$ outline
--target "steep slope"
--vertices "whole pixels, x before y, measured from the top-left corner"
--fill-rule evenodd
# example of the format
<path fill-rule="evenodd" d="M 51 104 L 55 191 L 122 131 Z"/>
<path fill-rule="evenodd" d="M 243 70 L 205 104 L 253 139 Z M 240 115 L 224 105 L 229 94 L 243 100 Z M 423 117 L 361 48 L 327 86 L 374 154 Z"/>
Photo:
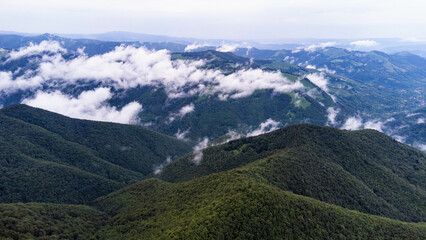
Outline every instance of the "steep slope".
<path fill-rule="evenodd" d="M 72 119 L 46 111 L 22 105 L 15 105 L 0 110 L 0 117 L 1 167 L 2 171 L 0 186 L 2 193 L 0 197 L 0 202 L 27 202 L 31 201 L 69 203 L 84 203 L 142 179 L 153 171 L 155 166 L 165 161 L 167 157 L 175 158 L 189 151 L 190 147 L 184 143 L 166 136 L 135 126 Z"/>
<path fill-rule="evenodd" d="M 261 136 L 236 140 L 220 146 L 203 149 L 203 158 L 200 164 L 195 164 L 193 160 L 194 155 L 190 154 L 167 166 L 160 175 L 163 180 L 177 182 L 185 181 L 213 173 L 224 171 L 243 166 L 255 176 L 261 176 L 279 188 L 351 209 L 373 214 L 409 221 L 426 221 L 426 204 L 424 200 L 426 196 L 426 158 L 424 153 L 397 142 L 383 134 L 373 130 L 364 130 L 352 132 L 305 124 L 287 127 Z"/>
<path fill-rule="evenodd" d="M 85 212 L 79 212 L 85 207 L 64 205 L 12 204 L 0 205 L 0 224 L 0 236 L 33 236 L 48 231 L 66 236 L 72 235 L 78 239 L 224 239 L 423 239 L 426 234 L 426 223 L 409 223 L 389 218 L 411 221 L 425 221 L 425 154 L 391 139 L 383 134 L 370 130 L 349 132 L 326 127 L 303 124 L 289 127 L 256 137 L 239 139 L 220 146 L 204 149 L 202 161 L 197 165 L 192 162 L 193 154 L 189 154 L 166 167 L 160 176 L 170 182 L 155 178 L 147 179 L 97 199 Z M 72 227 L 68 228 L 61 225 L 56 219 L 65 219 Z M 52 225 L 42 224 L 38 219 L 44 219 Z M 15 227 L 14 221 L 22 223 Z M 86 213 L 94 213 L 92 218 Z"/>
<path fill-rule="evenodd" d="M 152 179 L 147 180 L 120 191 L 99 199 L 96 204 L 97 207 L 112 216 L 98 233 L 98 237 L 102 239 L 222 239 L 355 239 L 421 239 L 426 233 L 426 227 L 424 223 L 410 224 L 349 210 L 279 189 L 260 176 L 253 176 L 245 170 L 236 169 L 225 172 L 213 174 L 183 183 L 167 183 L 160 180 Z"/>

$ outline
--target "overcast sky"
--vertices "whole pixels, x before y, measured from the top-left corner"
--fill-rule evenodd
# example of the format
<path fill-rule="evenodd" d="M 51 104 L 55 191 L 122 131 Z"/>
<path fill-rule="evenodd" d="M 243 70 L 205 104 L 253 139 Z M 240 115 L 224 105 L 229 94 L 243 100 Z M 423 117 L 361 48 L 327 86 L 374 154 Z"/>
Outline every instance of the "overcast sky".
<path fill-rule="evenodd" d="M 112 31 L 123 31 L 184 37 L 211 38 L 219 38 L 247 40 L 298 38 L 349 38 L 398 37 L 410 39 L 426 39 L 426 1 L 418 0 L 353 0 L 349 1 L 341 0 L 185 0 L 21 0 L 0 0 L 0 30 L 36 33 L 98 33 Z"/>

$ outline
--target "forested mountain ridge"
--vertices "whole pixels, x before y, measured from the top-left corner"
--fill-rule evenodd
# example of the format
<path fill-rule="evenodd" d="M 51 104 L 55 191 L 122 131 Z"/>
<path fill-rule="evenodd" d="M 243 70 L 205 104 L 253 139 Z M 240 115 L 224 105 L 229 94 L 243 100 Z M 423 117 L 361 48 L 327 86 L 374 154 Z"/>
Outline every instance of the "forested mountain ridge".
<path fill-rule="evenodd" d="M 0 110 L 2 162 L 1 167 L 3 172 L 1 184 L 2 194 L 0 198 L 2 202 L 28 202 L 33 201 L 63 203 L 86 203 L 100 196 L 140 180 L 152 172 L 157 165 L 161 165 L 167 158 L 175 159 L 192 149 L 185 143 L 164 135 L 137 126 L 81 120 L 72 119 L 55 113 L 23 105 L 13 105 Z"/>
<path fill-rule="evenodd" d="M 348 129 L 374 128 L 420 149 L 425 149 L 426 135 L 414 132 L 419 128 L 423 129 L 425 116 L 421 114 L 411 121 L 405 121 L 404 117 L 416 114 L 424 105 L 426 72 L 423 58 L 408 53 L 386 54 L 378 51 L 364 52 L 335 47 L 302 48 L 290 50 L 264 50 L 253 48 L 239 48 L 231 52 L 221 52 L 220 48 L 202 47 L 187 51 L 188 45 L 168 43 L 108 42 L 83 39 L 69 39 L 48 34 L 28 37 L 0 35 L 0 47 L 11 48 L 0 51 L 0 75 L 4 83 L 0 90 L 0 107 L 18 103 L 24 103 L 76 117 L 86 114 L 89 107 L 81 98 L 88 95 L 93 96 L 105 93 L 96 106 L 120 111 L 131 103 L 141 107 L 131 112 L 138 117 L 138 124 L 166 134 L 188 140 L 193 146 L 205 138 L 212 140 L 234 132 L 245 136 L 272 120 L 275 128 L 298 123 L 310 123 Z M 79 109 L 64 110 L 40 100 L 44 97 L 55 97 L 67 104 L 80 100 Z M 129 124 L 128 120 L 120 121 Z"/>
<path fill-rule="evenodd" d="M 290 126 L 256 137 L 239 139 L 220 146 L 203 149 L 201 163 L 197 164 L 193 159 L 195 155 L 188 155 L 165 167 L 160 177 L 166 181 L 181 182 L 213 173 L 241 167 L 255 175 L 261 176 L 280 188 L 299 194 L 360 211 L 408 221 L 425 221 L 426 213 L 426 205 L 424 201 L 426 194 L 426 159 L 425 154 L 398 142 L 387 136 L 374 130 L 344 131 L 326 127 L 320 127 L 308 124 Z"/>
<path fill-rule="evenodd" d="M 222 239 L 423 239 L 426 234 L 426 154 L 400 142 L 404 142 L 424 150 L 425 133 L 424 88 L 424 59 L 408 54 L 386 54 L 379 52 L 360 52 L 337 48 L 327 48 L 261 51 L 253 48 L 226 52 L 218 48 L 208 46 L 188 51 L 187 46 L 173 43 L 108 42 L 70 39 L 45 34 L 32 37 L 0 36 L 0 47 L 10 45 L 10 49 L 0 49 L 0 215 L 0 238 L 13 239 Z M 369 129 L 371 130 L 348 131 L 335 129 Z M 135 124 L 131 125 L 112 123 L 108 121 Z M 36 108 L 14 103 L 30 104 Z"/>
<path fill-rule="evenodd" d="M 189 154 L 171 163 L 152 176 L 160 177 L 146 179 L 90 202 L 89 206 L 38 204 L 0 204 L 0 235 L 10 239 L 72 237 L 78 239 L 166 239 L 171 237 L 181 239 L 218 239 L 228 237 L 235 239 L 334 239 L 339 238 L 356 239 L 422 239 L 426 232 L 425 218 L 426 214 L 425 199 L 426 158 L 424 153 L 394 140 L 375 130 L 346 131 L 306 124 L 291 126 L 255 137 L 246 137 Z M 35 121 L 37 114 L 30 111 L 29 115 L 22 114 L 24 119 Z M 194 162 L 194 156 L 201 153 L 201 158 Z M 68 226 L 64 226 L 61 221 L 69 222 Z M 29 107 L 23 106 L 13 106 L 20 109 Z M 40 219 L 53 224 L 43 224 Z M 408 223 L 401 220 L 420 223 Z"/>

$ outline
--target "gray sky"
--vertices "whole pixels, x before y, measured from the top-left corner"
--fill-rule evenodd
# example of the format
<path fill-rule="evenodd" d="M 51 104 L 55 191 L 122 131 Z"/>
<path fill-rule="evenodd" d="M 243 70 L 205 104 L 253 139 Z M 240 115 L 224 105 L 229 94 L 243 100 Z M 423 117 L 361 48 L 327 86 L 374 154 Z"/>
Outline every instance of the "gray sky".
<path fill-rule="evenodd" d="M 339 0 L 262 0 L 123 0 L 0 0 L 0 30 L 36 33 L 98 33 L 110 31 L 125 31 L 183 37 L 240 39 L 252 40 L 314 37 L 319 38 L 350 38 L 383 37 L 399 37 L 409 39 L 426 39 L 426 1 L 416 0 L 353 0 L 349 1 Z"/>

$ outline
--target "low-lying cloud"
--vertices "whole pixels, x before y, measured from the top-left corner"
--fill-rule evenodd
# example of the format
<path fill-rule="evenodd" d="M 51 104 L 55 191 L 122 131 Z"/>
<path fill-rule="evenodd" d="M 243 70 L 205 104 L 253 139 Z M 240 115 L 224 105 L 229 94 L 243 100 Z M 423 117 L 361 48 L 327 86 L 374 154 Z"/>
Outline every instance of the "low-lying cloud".
<path fill-rule="evenodd" d="M 357 47 L 372 47 L 378 45 L 378 43 L 376 41 L 372 40 L 357 40 L 359 41 L 354 41 L 349 44 Z"/>
<path fill-rule="evenodd" d="M 337 109 L 332 108 L 334 107 L 330 107 L 326 109 L 328 110 L 327 111 L 328 115 L 327 114 L 328 122 L 329 124 L 334 125 L 336 124 L 336 119 L 337 115 L 340 111 Z"/>
<path fill-rule="evenodd" d="M 23 57 L 30 56 L 43 53 L 66 53 L 67 51 L 66 49 L 62 48 L 58 41 L 43 41 L 42 42 L 38 44 L 30 43 L 29 46 L 23 47 L 22 47 L 18 50 L 11 51 L 9 54 L 9 61 L 11 60 L 15 60 Z"/>
<path fill-rule="evenodd" d="M 305 88 L 300 81 L 293 82 L 284 77 L 279 71 L 273 72 L 264 71 L 260 69 L 241 69 L 225 76 L 219 69 L 206 69 L 200 68 L 206 63 L 202 60 L 172 60 L 169 52 L 165 50 L 156 51 L 132 46 L 119 46 L 112 51 L 101 55 L 89 56 L 82 51 L 76 52 L 73 58 L 65 58 L 62 54 L 66 52 L 57 41 L 45 41 L 37 45 L 32 44 L 12 53 L 9 57 L 8 62 L 14 60 L 36 54 L 42 55 L 37 61 L 35 67 L 18 76 L 11 72 L 0 72 L 0 92 L 7 95 L 19 91 L 31 91 L 36 96 L 31 99 L 26 99 L 22 102 L 30 104 L 73 117 L 95 120 L 122 122 L 130 122 L 134 112 L 142 107 L 137 103 L 130 103 L 120 110 L 108 105 L 106 101 L 114 97 L 113 90 L 125 90 L 138 87 L 151 86 L 164 89 L 169 98 L 176 98 L 207 94 L 212 95 L 217 94 L 222 99 L 247 97 L 257 90 L 264 89 L 270 89 L 276 92 L 284 93 Z M 76 86 L 88 86 L 89 90 L 79 96 L 72 96 L 66 93 L 66 89 Z M 94 104 L 90 105 L 83 102 L 82 98 L 102 93 L 106 94 Z M 181 117 L 194 110 L 192 104 L 180 110 L 175 117 Z M 64 103 L 66 107 L 60 107 L 57 102 Z M 95 110 L 101 112 L 95 114 Z"/>
<path fill-rule="evenodd" d="M 422 151 L 425 152 L 426 152 L 426 144 L 417 142 L 416 141 L 413 145 L 413 147 L 417 148 Z"/>
<path fill-rule="evenodd" d="M 299 47 L 292 51 L 294 53 L 295 53 L 299 52 L 303 50 L 307 52 L 314 52 L 319 49 L 323 49 L 329 47 L 336 46 L 337 44 L 337 42 L 322 42 L 324 43 L 313 44 L 306 47 Z"/>
<path fill-rule="evenodd" d="M 194 43 L 194 44 L 187 45 L 184 50 L 184 52 L 190 52 L 200 48 L 206 47 L 211 45 L 207 44 L 198 44 Z"/>
<path fill-rule="evenodd" d="M 328 80 L 323 72 L 319 73 L 313 73 L 306 75 L 306 78 L 310 80 L 311 82 L 317 86 L 331 97 L 334 102 L 336 102 L 336 97 L 329 93 L 328 86 Z"/>
<path fill-rule="evenodd" d="M 138 48 L 131 46 L 120 46 L 105 54 L 89 57 L 83 54 L 71 59 L 66 59 L 59 53 L 52 56 L 44 56 L 36 70 L 32 70 L 23 76 L 13 79 L 12 73 L 2 72 L 2 78 L 6 78 L 6 84 L 2 84 L 0 91 L 8 90 L 8 92 L 38 88 L 47 85 L 59 88 L 75 84 L 79 82 L 93 82 L 100 83 L 106 87 L 113 87 L 117 89 L 127 89 L 142 86 L 148 86 L 163 87 L 171 98 L 183 97 L 188 95 L 221 93 L 235 98 L 247 96 L 259 89 L 273 89 L 278 92 L 287 92 L 304 87 L 300 82 L 293 83 L 287 79 L 279 72 L 269 72 L 258 69 L 243 69 L 225 76 L 219 69 L 200 69 L 205 61 L 172 60 L 169 52 L 165 50 L 155 51 L 148 50 L 142 47 Z M 46 45 L 52 47 L 52 51 L 57 50 L 57 45 Z M 24 53 L 18 55 L 23 56 Z"/>
<path fill-rule="evenodd" d="M 214 143 L 210 144 L 208 138 L 206 137 L 201 140 L 193 149 L 193 159 L 192 159 L 195 164 L 200 164 L 203 158 L 203 149 L 204 149 L 210 146 L 214 146 L 226 143 L 233 140 L 246 136 L 247 137 L 251 137 L 256 136 L 270 132 L 278 129 L 281 123 L 273 120 L 269 118 L 265 121 L 261 123 L 260 124 L 258 128 L 246 134 L 242 134 L 235 131 L 228 131 L 224 140 L 224 141 Z M 178 134 L 180 134 L 180 130 L 179 129 Z"/>
<path fill-rule="evenodd" d="M 193 153 L 194 157 L 193 158 L 193 162 L 197 165 L 201 163 L 203 156 L 203 149 L 207 148 L 209 143 L 209 139 L 207 137 L 202 140 L 193 148 L 194 152 Z"/>
<path fill-rule="evenodd" d="M 382 121 L 376 119 L 372 120 L 365 121 L 359 116 L 354 116 L 346 119 L 345 123 L 342 125 L 341 129 L 350 130 L 369 129 L 373 129 L 378 131 L 383 132 L 384 124 Z"/>
<path fill-rule="evenodd" d="M 174 121 L 177 118 L 182 118 L 189 113 L 193 112 L 195 108 L 194 104 L 192 103 L 183 107 L 176 113 L 171 114 L 169 117 L 169 123 Z"/>
<path fill-rule="evenodd" d="M 278 129 L 280 124 L 280 122 L 275 121 L 270 118 L 260 124 L 258 128 L 253 131 L 248 133 L 249 134 L 245 135 L 249 137 L 256 136 L 273 131 Z"/>
<path fill-rule="evenodd" d="M 383 132 L 384 123 L 378 120 L 371 120 L 364 123 L 364 128 L 367 129 L 373 129 L 378 131 Z"/>
<path fill-rule="evenodd" d="M 341 128 L 341 129 L 350 130 L 357 130 L 361 129 L 362 125 L 363 125 L 362 118 L 360 117 L 349 117 L 345 122 Z"/>
<path fill-rule="evenodd" d="M 178 130 L 175 134 L 175 137 L 180 140 L 186 141 L 187 139 L 186 137 L 189 132 L 189 129 L 185 130 L 186 131 L 181 131 L 179 128 Z"/>
<path fill-rule="evenodd" d="M 141 103 L 133 102 L 129 103 L 119 110 L 115 107 L 111 106 L 107 103 L 107 100 L 111 99 L 112 95 L 109 88 L 98 88 L 96 89 L 83 92 L 78 96 L 76 97 L 69 96 L 60 92 L 61 91 L 46 92 L 38 91 L 33 98 L 23 100 L 23 103 L 32 106 L 45 109 L 51 111 L 75 118 L 100 121 L 104 121 L 122 123 L 136 123 L 138 114 L 142 109 Z"/>
<path fill-rule="evenodd" d="M 241 44 L 234 43 L 236 44 L 229 44 L 225 43 L 220 46 L 216 48 L 216 51 L 223 52 L 234 52 L 237 48 L 241 46 Z"/>
<path fill-rule="evenodd" d="M 165 167 L 171 163 L 172 163 L 172 160 L 170 156 L 167 157 L 165 162 L 159 165 L 154 167 L 154 174 L 157 175 L 161 174 L 164 168 Z"/>

